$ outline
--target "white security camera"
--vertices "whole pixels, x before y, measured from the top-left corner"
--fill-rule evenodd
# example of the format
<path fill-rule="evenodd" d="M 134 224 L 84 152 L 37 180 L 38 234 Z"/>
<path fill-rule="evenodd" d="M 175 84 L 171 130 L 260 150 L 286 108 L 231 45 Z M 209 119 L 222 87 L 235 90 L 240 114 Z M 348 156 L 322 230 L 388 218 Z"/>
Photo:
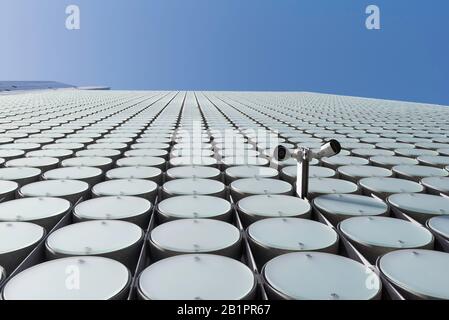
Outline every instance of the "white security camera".
<path fill-rule="evenodd" d="M 314 152 L 308 148 L 300 147 L 292 151 L 282 145 L 278 145 L 274 150 L 273 157 L 275 160 L 281 162 L 293 157 L 297 162 L 298 172 L 296 184 L 296 192 L 303 200 L 308 196 L 309 173 L 309 162 L 313 159 L 320 159 L 326 157 L 331 157 L 341 152 L 341 146 L 339 142 L 335 140 L 331 140 L 322 146 L 318 151 Z"/>
<path fill-rule="evenodd" d="M 314 152 L 311 154 L 311 158 L 320 159 L 326 157 L 330 157 L 340 153 L 341 149 L 341 146 L 339 142 L 335 140 L 330 140 L 329 142 L 322 146 L 318 152 Z"/>
<path fill-rule="evenodd" d="M 324 157 L 330 157 L 337 154 L 341 152 L 341 146 L 339 142 L 335 140 L 331 140 L 321 147 L 319 151 L 313 152 L 307 148 L 299 148 L 292 151 L 282 145 L 277 146 L 274 151 L 273 156 L 276 161 L 283 161 L 287 160 L 292 157 L 298 161 L 300 161 L 305 155 L 309 161 L 314 158 L 316 159 L 320 159 Z"/>

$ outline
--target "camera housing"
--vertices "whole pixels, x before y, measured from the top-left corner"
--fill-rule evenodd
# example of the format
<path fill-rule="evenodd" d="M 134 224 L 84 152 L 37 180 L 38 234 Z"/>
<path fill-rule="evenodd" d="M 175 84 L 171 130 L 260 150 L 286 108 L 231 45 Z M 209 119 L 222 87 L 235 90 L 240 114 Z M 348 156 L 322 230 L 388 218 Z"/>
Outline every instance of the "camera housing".
<path fill-rule="evenodd" d="M 330 140 L 329 142 L 322 146 L 318 152 L 314 153 L 312 153 L 311 158 L 322 159 L 320 158 L 329 157 L 336 155 L 341 152 L 341 147 L 340 143 L 336 140 Z"/>
<path fill-rule="evenodd" d="M 305 148 L 301 148 L 295 149 L 292 153 L 289 149 L 282 145 L 278 145 L 274 150 L 273 154 L 273 158 L 277 161 L 283 161 L 287 160 L 292 157 L 293 157 L 300 162 L 300 156 L 304 155 L 310 160 L 314 158 L 319 159 L 326 157 L 330 157 L 340 153 L 341 149 L 340 143 L 336 140 L 331 140 L 322 146 L 318 152 L 313 152 L 309 149 Z"/>

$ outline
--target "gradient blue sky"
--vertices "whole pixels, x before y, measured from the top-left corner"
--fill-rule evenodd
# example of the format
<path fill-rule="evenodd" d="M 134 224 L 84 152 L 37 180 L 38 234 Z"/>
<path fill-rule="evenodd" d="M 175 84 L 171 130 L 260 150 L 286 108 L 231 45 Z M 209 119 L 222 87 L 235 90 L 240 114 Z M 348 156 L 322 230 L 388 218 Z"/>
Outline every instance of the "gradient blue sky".
<path fill-rule="evenodd" d="M 0 0 L 0 80 L 55 80 L 77 85 L 108 85 L 115 89 L 183 89 L 312 91 L 361 96 L 449 104 L 449 0 L 167 0 Z M 381 8 L 382 30 L 369 32 L 365 27 L 365 7 L 370 4 L 376 4 Z M 69 31 L 65 29 L 65 7 L 70 4 L 78 4 L 81 10 L 81 31 Z"/>

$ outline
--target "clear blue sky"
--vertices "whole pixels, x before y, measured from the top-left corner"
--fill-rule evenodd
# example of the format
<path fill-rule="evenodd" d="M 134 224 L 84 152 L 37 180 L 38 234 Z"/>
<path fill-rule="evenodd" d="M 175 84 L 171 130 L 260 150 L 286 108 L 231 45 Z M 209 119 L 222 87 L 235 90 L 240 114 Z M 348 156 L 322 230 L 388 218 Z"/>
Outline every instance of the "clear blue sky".
<path fill-rule="evenodd" d="M 449 0 L 167 0 L 0 0 L 0 80 L 56 80 L 78 85 L 108 85 L 115 89 L 185 89 L 309 91 L 449 104 Z M 382 27 L 381 31 L 368 31 L 365 27 L 365 9 L 370 3 L 380 6 Z M 65 27 L 65 7 L 70 4 L 78 4 L 81 10 L 81 31 L 68 31 Z"/>

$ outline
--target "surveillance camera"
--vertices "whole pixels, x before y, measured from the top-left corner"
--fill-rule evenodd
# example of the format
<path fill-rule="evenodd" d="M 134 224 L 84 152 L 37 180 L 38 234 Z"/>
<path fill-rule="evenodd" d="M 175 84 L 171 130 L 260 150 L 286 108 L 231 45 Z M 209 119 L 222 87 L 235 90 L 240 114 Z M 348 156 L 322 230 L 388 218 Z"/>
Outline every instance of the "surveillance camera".
<path fill-rule="evenodd" d="M 322 146 L 318 152 L 312 152 L 307 148 L 299 148 L 292 151 L 281 145 L 276 147 L 273 154 L 273 158 L 277 161 L 283 161 L 287 160 L 292 157 L 299 161 L 304 157 L 310 160 L 314 158 L 316 159 L 320 159 L 324 157 L 331 157 L 341 152 L 341 146 L 339 142 L 335 140 L 330 140 L 329 142 Z"/>
<path fill-rule="evenodd" d="M 341 149 L 341 146 L 339 142 L 335 140 L 330 140 L 327 144 L 323 145 L 318 152 L 314 153 L 313 153 L 312 157 L 318 159 L 320 159 L 326 157 L 330 157 L 340 153 Z"/>
<path fill-rule="evenodd" d="M 281 145 L 280 145 L 276 147 L 274 151 L 273 156 L 276 161 L 284 161 L 290 158 L 291 156 L 291 154 L 289 150 L 285 147 Z"/>

